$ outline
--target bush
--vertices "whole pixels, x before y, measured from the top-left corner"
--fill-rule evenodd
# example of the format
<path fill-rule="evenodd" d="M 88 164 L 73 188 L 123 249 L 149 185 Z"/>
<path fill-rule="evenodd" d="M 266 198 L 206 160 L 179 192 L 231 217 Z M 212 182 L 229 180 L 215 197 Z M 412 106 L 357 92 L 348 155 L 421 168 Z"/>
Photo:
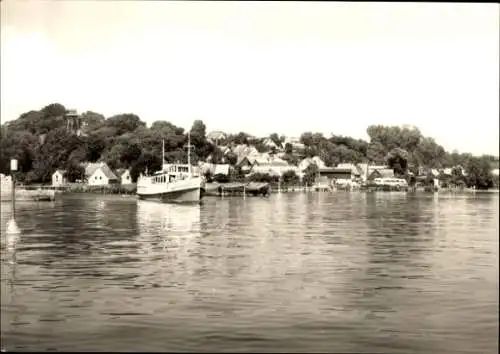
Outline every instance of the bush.
<path fill-rule="evenodd" d="M 220 183 L 226 183 L 230 181 L 230 177 L 224 174 L 217 174 L 212 177 L 213 181 Z"/>

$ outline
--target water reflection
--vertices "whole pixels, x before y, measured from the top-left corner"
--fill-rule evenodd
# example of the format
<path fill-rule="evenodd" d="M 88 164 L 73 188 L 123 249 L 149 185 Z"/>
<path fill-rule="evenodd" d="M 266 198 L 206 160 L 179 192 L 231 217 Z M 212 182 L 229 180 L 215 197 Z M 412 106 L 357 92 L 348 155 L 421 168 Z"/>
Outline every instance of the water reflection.
<path fill-rule="evenodd" d="M 167 204 L 144 201 L 138 201 L 137 210 L 137 220 L 139 231 L 139 242 L 144 246 L 158 247 L 162 250 L 167 250 L 174 251 L 182 248 L 185 250 L 190 246 L 197 242 L 196 238 L 200 236 L 201 229 L 200 226 L 200 205 L 185 205 Z"/>
<path fill-rule="evenodd" d="M 498 311 L 498 199 L 392 193 L 285 193 L 267 198 L 207 198 L 202 206 L 187 206 L 102 197 L 65 199 L 46 207 L 26 206 L 17 219 L 23 234 L 9 251 L 17 262 L 6 263 L 7 247 L 2 255 L 2 312 L 2 339 L 10 349 L 107 350 L 175 351 L 179 350 L 242 351 L 431 352 L 492 352 L 497 350 Z"/>

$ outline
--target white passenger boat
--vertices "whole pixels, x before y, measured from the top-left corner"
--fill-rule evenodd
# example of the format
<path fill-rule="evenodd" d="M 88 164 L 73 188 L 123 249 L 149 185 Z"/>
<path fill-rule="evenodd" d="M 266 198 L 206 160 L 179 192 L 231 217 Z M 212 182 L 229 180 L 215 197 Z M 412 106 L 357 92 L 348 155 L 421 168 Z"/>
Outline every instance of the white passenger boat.
<path fill-rule="evenodd" d="M 175 203 L 200 203 L 203 197 L 205 189 L 205 179 L 196 172 L 193 172 L 190 159 L 190 150 L 188 150 L 188 164 L 167 164 L 163 163 L 162 170 L 146 176 L 142 175 L 138 178 L 137 185 L 137 195 L 140 200 L 153 200 L 166 203 L 170 202 Z M 164 161 L 164 153 L 162 153 L 162 161 Z M 188 149 L 192 148 L 189 143 Z"/>

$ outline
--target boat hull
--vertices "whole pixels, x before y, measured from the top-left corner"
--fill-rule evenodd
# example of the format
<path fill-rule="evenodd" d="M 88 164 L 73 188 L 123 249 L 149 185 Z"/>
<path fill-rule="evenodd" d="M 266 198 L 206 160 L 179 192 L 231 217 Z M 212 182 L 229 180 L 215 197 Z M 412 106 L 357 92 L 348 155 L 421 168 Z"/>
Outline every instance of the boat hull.
<path fill-rule="evenodd" d="M 200 203 L 204 195 L 204 189 L 200 187 L 195 187 L 193 188 L 185 189 L 181 190 L 164 192 L 154 193 L 138 193 L 137 195 L 140 200 L 147 200 L 156 201 L 164 203 Z"/>

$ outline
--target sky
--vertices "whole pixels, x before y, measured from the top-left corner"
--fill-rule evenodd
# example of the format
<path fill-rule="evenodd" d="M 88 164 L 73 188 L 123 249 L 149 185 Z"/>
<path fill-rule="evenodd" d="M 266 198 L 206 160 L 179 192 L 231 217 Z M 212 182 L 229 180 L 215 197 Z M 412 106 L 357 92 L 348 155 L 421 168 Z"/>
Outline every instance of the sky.
<path fill-rule="evenodd" d="M 26 111 L 40 109 L 50 103 L 58 102 L 80 112 L 89 110 L 101 113 L 107 117 L 121 113 L 134 113 L 149 124 L 157 120 L 166 120 L 188 129 L 195 119 L 202 119 L 208 130 L 243 131 L 260 137 L 275 132 L 289 136 L 300 136 L 301 132 L 310 131 L 368 139 L 366 128 L 372 124 L 397 125 L 409 124 L 417 126 L 424 135 L 432 137 L 449 151 L 499 154 L 499 4 L 307 2 L 90 1 L 2 0 L 1 5 L 1 122 L 14 119 Z"/>

